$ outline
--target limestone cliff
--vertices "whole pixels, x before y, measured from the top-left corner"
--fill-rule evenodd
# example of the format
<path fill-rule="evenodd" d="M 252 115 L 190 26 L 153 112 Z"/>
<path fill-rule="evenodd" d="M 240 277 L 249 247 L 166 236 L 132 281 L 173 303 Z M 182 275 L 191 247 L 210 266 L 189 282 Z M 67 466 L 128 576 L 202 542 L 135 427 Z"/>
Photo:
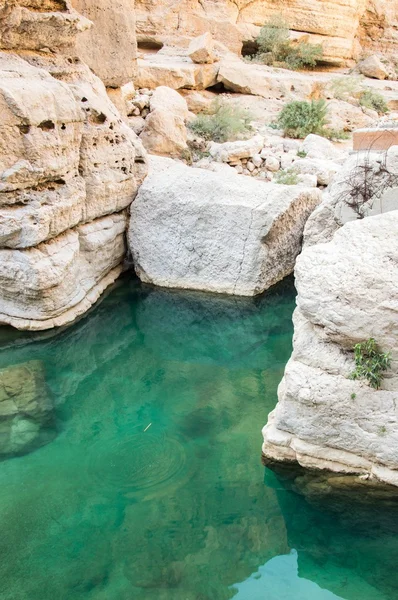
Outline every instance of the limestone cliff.
<path fill-rule="evenodd" d="M 369 486 L 398 485 L 398 440 L 397 435 L 398 367 L 398 210 L 387 213 L 348 222 L 336 232 L 330 241 L 306 247 L 296 263 L 297 308 L 294 319 L 295 330 L 293 354 L 287 365 L 284 378 L 278 389 L 278 404 L 265 429 L 263 451 L 266 462 L 277 468 L 285 464 L 304 467 L 319 479 L 324 479 L 324 490 L 347 486 Z M 381 390 L 375 390 L 362 381 L 349 379 L 350 373 L 354 370 L 353 345 L 370 337 L 374 338 L 382 349 L 392 353 L 392 366 L 383 382 Z"/>
<path fill-rule="evenodd" d="M 396 48 L 398 24 L 398 0 L 392 0 L 387 3 L 380 0 L 342 0 L 338 3 L 330 0 L 287 0 L 280 2 L 269 0 L 240 0 L 236 2 L 203 0 L 164 1 L 160 0 L 136 0 L 138 42 L 145 46 L 155 46 L 164 43 L 172 45 L 186 45 L 189 39 L 206 31 L 211 31 L 215 38 L 225 44 L 234 52 L 239 52 L 243 42 L 251 41 L 258 35 L 259 29 L 272 15 L 281 14 L 288 20 L 291 30 L 308 33 L 313 43 L 323 43 L 325 60 L 336 63 L 340 63 L 359 55 L 361 47 L 377 49 L 384 48 L 392 51 Z"/>
<path fill-rule="evenodd" d="M 105 289 L 121 272 L 125 251 L 126 208 L 130 205 L 146 172 L 145 155 L 141 142 L 124 122 L 107 95 L 104 85 L 77 56 L 75 45 L 77 34 L 91 26 L 91 22 L 77 13 L 66 0 L 13 0 L 2 0 L 0 4 L 0 83 L 1 130 L 0 143 L 0 322 L 24 329 L 44 329 L 69 322 L 87 310 Z"/>

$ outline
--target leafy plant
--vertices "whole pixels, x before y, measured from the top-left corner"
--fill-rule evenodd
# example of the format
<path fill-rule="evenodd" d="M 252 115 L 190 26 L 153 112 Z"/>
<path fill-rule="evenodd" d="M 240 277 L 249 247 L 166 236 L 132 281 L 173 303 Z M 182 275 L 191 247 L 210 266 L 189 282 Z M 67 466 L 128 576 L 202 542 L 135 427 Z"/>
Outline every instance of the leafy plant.
<path fill-rule="evenodd" d="M 306 158 L 307 156 L 307 152 L 303 150 L 298 150 L 296 154 L 299 158 Z"/>
<path fill-rule="evenodd" d="M 286 169 L 278 171 L 275 177 L 275 181 L 277 184 L 290 185 L 297 185 L 299 181 L 297 169 L 291 168 Z"/>
<path fill-rule="evenodd" d="M 262 62 L 268 65 L 280 66 L 289 68 L 293 70 L 304 68 L 314 68 L 323 57 L 323 49 L 321 45 L 310 44 L 304 41 L 297 43 L 290 41 L 290 32 L 288 24 L 281 15 L 273 16 L 261 29 L 260 33 L 256 41 L 259 49 L 257 57 Z"/>
<path fill-rule="evenodd" d="M 350 76 L 345 76 L 334 78 L 330 84 L 329 88 L 334 98 L 344 101 L 348 101 L 359 96 L 362 90 L 363 76 L 357 76 L 354 75 Z"/>
<path fill-rule="evenodd" d="M 380 94 L 370 89 L 365 89 L 361 94 L 359 100 L 360 105 L 367 108 L 377 111 L 378 114 L 385 114 L 389 112 L 388 106 L 383 96 Z"/>
<path fill-rule="evenodd" d="M 259 52 L 265 54 L 270 53 L 275 61 L 280 60 L 280 56 L 284 56 L 290 44 L 289 33 L 290 33 L 288 24 L 281 15 L 276 15 L 269 20 L 261 29 L 257 41 Z"/>
<path fill-rule="evenodd" d="M 315 68 L 318 63 L 322 60 L 323 54 L 323 47 L 319 44 L 310 44 L 306 42 L 300 42 L 295 46 L 291 45 L 290 50 L 285 59 L 285 63 L 290 69 L 295 70 L 306 68 Z"/>
<path fill-rule="evenodd" d="M 312 133 L 318 134 L 322 135 L 326 127 L 327 105 L 323 99 L 310 101 L 293 101 L 286 104 L 278 116 L 277 121 L 278 127 L 283 130 L 285 136 L 295 138 L 303 138 Z"/>
<path fill-rule="evenodd" d="M 359 343 L 354 346 L 355 363 L 356 367 L 350 377 L 355 380 L 358 379 L 366 379 L 371 387 L 377 390 L 380 389 L 384 374 L 391 366 L 391 353 L 382 353 L 373 338 L 369 338 L 366 342 Z"/>
<path fill-rule="evenodd" d="M 222 101 L 216 100 L 210 108 L 209 113 L 199 114 L 194 120 L 189 123 L 189 128 L 199 136 L 207 140 L 212 140 L 218 142 L 224 142 L 244 138 L 251 130 L 251 124 L 252 116 L 247 110 L 235 105 Z"/>
<path fill-rule="evenodd" d="M 354 400 L 356 399 L 356 393 L 352 393 L 351 395 L 351 399 Z"/>

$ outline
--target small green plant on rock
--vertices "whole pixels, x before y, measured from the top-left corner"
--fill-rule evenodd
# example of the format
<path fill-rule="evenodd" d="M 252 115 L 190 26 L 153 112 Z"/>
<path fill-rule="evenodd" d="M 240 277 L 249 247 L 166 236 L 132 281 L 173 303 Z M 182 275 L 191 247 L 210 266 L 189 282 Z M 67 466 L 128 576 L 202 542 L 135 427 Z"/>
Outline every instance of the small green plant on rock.
<path fill-rule="evenodd" d="M 297 153 L 296 153 L 299 158 L 306 158 L 308 153 L 303 150 L 298 150 Z"/>
<path fill-rule="evenodd" d="M 200 114 L 192 121 L 189 124 L 189 128 L 196 134 L 204 139 L 219 142 L 223 142 L 246 138 L 252 129 L 251 124 L 252 116 L 247 110 L 235 105 L 222 101 L 216 100 L 212 105 L 208 113 Z"/>
<path fill-rule="evenodd" d="M 292 167 L 290 168 L 278 171 L 274 179 L 277 184 L 290 185 L 297 185 L 299 181 L 298 175 L 298 171 Z"/>
<path fill-rule="evenodd" d="M 361 106 L 376 111 L 379 115 L 388 113 L 389 109 L 384 97 L 380 94 L 370 89 L 366 89 L 360 94 L 359 102 Z"/>
<path fill-rule="evenodd" d="M 391 354 L 381 352 L 373 338 L 369 338 L 367 341 L 354 345 L 355 363 L 356 367 L 350 377 L 355 380 L 358 379 L 366 379 L 371 387 L 377 390 L 380 389 L 384 374 L 391 366 Z"/>
<path fill-rule="evenodd" d="M 322 60 L 323 54 L 323 49 L 321 45 L 317 44 L 312 44 L 302 41 L 297 43 L 290 39 L 290 32 L 288 24 L 280 14 L 270 19 L 261 29 L 257 41 L 259 50 L 256 58 L 267 65 L 284 67 L 294 70 L 306 68 L 314 68 Z"/>

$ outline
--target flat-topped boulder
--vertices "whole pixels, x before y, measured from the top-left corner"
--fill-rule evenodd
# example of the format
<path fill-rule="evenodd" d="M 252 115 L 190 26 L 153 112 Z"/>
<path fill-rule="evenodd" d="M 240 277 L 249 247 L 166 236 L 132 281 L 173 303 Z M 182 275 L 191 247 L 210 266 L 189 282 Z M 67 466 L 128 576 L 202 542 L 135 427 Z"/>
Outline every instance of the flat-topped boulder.
<path fill-rule="evenodd" d="M 301 240 L 305 222 L 320 200 L 320 193 L 317 189 L 269 184 L 225 170 L 221 176 L 216 172 L 190 167 L 168 160 L 152 160 L 150 172 L 131 207 L 131 217 L 128 238 L 136 272 L 142 281 L 170 288 L 181 288 L 248 296 L 259 294 L 292 272 L 296 258 L 301 248 Z"/>

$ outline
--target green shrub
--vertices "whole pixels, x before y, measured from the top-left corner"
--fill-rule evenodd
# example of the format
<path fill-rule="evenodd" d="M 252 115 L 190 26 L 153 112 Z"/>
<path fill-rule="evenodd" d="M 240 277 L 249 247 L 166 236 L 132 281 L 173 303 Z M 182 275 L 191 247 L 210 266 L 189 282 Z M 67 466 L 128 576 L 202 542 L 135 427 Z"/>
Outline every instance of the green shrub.
<path fill-rule="evenodd" d="M 259 53 L 264 54 L 270 53 L 275 61 L 280 60 L 280 57 L 284 55 L 290 44 L 289 33 L 289 27 L 287 23 L 281 15 L 272 18 L 261 28 L 259 36 L 256 41 L 259 49 Z"/>
<path fill-rule="evenodd" d="M 363 76 L 356 76 L 345 76 L 334 78 L 330 84 L 329 88 L 334 98 L 339 100 L 346 101 L 359 96 L 362 90 Z"/>
<path fill-rule="evenodd" d="M 296 46 L 291 45 L 289 54 L 286 56 L 285 63 L 290 69 L 295 70 L 306 68 L 315 68 L 322 59 L 323 55 L 323 47 L 319 44 L 310 44 L 306 42 L 301 42 Z"/>
<path fill-rule="evenodd" d="M 322 135 L 326 127 L 327 107 L 326 101 L 322 100 L 314 100 L 310 102 L 304 101 L 293 101 L 286 104 L 280 113 L 277 119 L 277 126 L 284 131 L 284 135 L 288 137 L 299 138 L 303 138 L 312 133 Z"/>
<path fill-rule="evenodd" d="M 332 128 L 326 127 L 320 135 L 321 135 L 326 138 L 333 141 L 339 141 L 346 140 L 350 138 L 350 134 L 346 131 Z"/>
<path fill-rule="evenodd" d="M 384 372 L 390 368 L 391 364 L 391 353 L 382 353 L 373 338 L 369 338 L 366 342 L 359 343 L 354 346 L 355 361 L 356 368 L 350 377 L 355 380 L 358 379 L 366 379 L 371 387 L 378 390 L 384 377 Z"/>
<path fill-rule="evenodd" d="M 296 153 L 299 158 L 306 158 L 308 153 L 303 150 L 298 150 L 297 153 Z"/>
<path fill-rule="evenodd" d="M 278 171 L 276 175 L 274 180 L 277 184 L 290 185 L 295 185 L 299 183 L 298 173 L 297 169 L 291 168 L 286 169 Z"/>
<path fill-rule="evenodd" d="M 267 65 L 271 65 L 284 67 L 295 70 L 305 68 L 313 68 L 322 60 L 323 54 L 323 49 L 321 45 L 310 44 L 306 42 L 293 43 L 290 39 L 290 33 L 288 24 L 281 15 L 272 18 L 261 28 L 259 36 L 256 40 L 259 48 L 257 58 Z"/>
<path fill-rule="evenodd" d="M 251 130 L 251 124 L 252 116 L 246 109 L 221 101 L 216 100 L 212 105 L 208 114 L 199 114 L 194 120 L 189 123 L 189 128 L 199 136 L 207 140 L 212 140 L 218 142 L 223 142 L 245 138 Z"/>
<path fill-rule="evenodd" d="M 359 102 L 361 106 L 374 110 L 378 112 L 378 114 L 385 114 L 389 112 L 388 106 L 383 96 L 380 94 L 370 89 L 367 89 L 362 92 L 359 99 Z"/>

